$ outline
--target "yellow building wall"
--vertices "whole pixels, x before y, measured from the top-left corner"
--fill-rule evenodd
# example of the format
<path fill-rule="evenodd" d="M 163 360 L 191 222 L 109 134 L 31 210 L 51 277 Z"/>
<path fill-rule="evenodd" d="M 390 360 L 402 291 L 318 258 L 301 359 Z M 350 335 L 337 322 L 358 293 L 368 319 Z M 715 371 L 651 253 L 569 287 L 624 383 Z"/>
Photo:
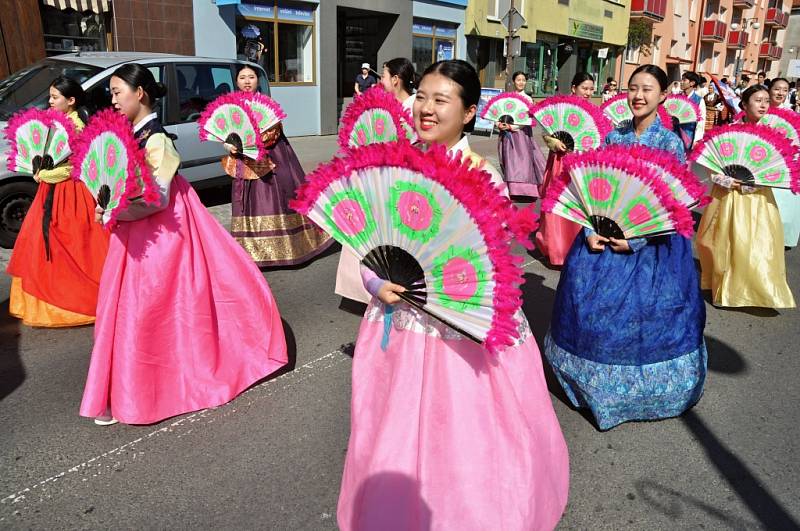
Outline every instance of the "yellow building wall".
<path fill-rule="evenodd" d="M 503 39 L 509 34 L 500 21 L 504 13 L 499 14 L 496 18 L 493 13 L 488 12 L 490 3 L 494 7 L 494 2 L 490 0 L 469 0 L 465 15 L 465 34 L 470 35 Z M 525 26 L 518 30 L 516 34 L 526 42 L 536 42 L 536 31 L 533 5 L 539 3 L 533 0 L 524 0 L 524 5 L 525 12 L 519 9 L 520 0 L 515 0 L 516 5 L 527 21 Z"/>
<path fill-rule="evenodd" d="M 603 35 L 602 42 L 620 46 L 626 46 L 630 13 L 630 0 L 570 0 L 569 6 L 559 4 L 557 0 L 526 0 L 526 10 L 531 14 L 525 18 L 536 20 L 537 31 L 563 35 L 573 35 L 570 19 L 603 27 Z M 612 14 L 611 18 L 606 16 L 606 10 Z M 488 3 L 471 1 L 470 4 L 477 3 Z"/>

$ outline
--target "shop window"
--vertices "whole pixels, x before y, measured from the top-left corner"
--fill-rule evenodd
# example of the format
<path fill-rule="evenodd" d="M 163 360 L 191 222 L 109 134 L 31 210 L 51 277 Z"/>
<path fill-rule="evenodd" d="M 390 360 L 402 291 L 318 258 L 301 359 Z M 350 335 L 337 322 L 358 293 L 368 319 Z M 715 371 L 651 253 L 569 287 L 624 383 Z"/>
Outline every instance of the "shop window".
<path fill-rule="evenodd" d="M 238 58 L 260 64 L 267 73 L 270 83 L 280 85 L 315 84 L 315 29 L 313 5 L 285 0 L 274 1 L 270 0 L 259 4 L 239 4 L 236 20 Z"/>
<path fill-rule="evenodd" d="M 205 107 L 218 96 L 232 91 L 235 86 L 233 74 L 229 65 L 194 64 L 177 64 L 176 69 L 179 115 L 179 123 L 183 123 L 196 120 Z"/>
<path fill-rule="evenodd" d="M 78 11 L 71 9 L 59 9 L 50 5 L 40 5 L 45 49 L 47 55 L 57 55 L 66 53 L 86 51 L 104 51 L 108 50 L 107 28 L 110 28 L 110 16 L 108 12 Z"/>
<path fill-rule="evenodd" d="M 417 19 L 413 25 L 412 52 L 412 62 L 417 72 L 422 72 L 435 61 L 455 59 L 456 54 L 456 39 L 457 31 L 454 26 L 438 26 L 432 23 Z"/>
<path fill-rule="evenodd" d="M 278 72 L 279 82 L 286 83 L 313 83 L 313 27 L 308 25 L 278 23 Z"/>

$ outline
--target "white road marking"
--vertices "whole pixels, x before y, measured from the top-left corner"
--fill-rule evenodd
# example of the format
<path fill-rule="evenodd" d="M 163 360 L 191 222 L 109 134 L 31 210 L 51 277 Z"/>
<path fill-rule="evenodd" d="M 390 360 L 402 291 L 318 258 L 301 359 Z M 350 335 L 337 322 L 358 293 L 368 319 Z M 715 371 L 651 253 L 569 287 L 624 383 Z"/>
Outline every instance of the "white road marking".
<path fill-rule="evenodd" d="M 256 401 L 273 395 L 310 378 L 350 358 L 341 348 L 301 365 L 289 372 L 249 389 L 227 404 L 211 409 L 205 409 L 179 418 L 143 436 L 110 450 L 14 493 L 0 498 L 0 507 L 4 506 L 16 509 L 29 500 L 30 495 L 41 492 L 39 502 L 53 497 L 44 492 L 48 486 L 81 471 L 96 467 L 91 477 L 81 479 L 85 482 L 102 474 L 105 469 L 109 470 L 120 466 L 129 459 L 134 460 L 145 453 L 133 447 L 140 443 L 146 442 L 166 433 L 176 433 L 178 438 L 188 435 L 194 431 L 193 424 L 199 422 L 210 424 L 235 412 L 240 408 L 250 406 Z M 6 517 L 0 517 L 1 522 Z M 251 399 L 244 403 L 247 398 Z"/>

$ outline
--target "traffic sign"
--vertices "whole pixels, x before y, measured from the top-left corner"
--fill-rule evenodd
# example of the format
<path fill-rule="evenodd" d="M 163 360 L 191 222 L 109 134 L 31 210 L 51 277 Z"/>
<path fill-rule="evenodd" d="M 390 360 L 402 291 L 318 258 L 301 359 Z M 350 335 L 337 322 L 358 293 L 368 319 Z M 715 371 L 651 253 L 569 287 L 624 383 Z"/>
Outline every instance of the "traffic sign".
<path fill-rule="evenodd" d="M 502 25 L 510 32 L 514 32 L 520 28 L 526 23 L 526 19 L 515 8 L 511 8 L 504 16 L 501 21 Z"/>

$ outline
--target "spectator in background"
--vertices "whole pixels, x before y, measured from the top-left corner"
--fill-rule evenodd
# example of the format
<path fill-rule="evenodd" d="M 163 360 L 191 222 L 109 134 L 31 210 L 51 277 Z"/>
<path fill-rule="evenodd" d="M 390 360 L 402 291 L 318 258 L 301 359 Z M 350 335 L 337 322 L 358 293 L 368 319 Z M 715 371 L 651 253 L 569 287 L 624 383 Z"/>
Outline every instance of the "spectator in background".
<path fill-rule="evenodd" d="M 797 94 L 796 87 L 796 83 L 797 82 L 793 81 L 789 83 L 789 102 L 791 110 L 796 111 L 797 109 L 797 105 L 796 98 Z"/>
<path fill-rule="evenodd" d="M 750 81 L 750 78 L 746 75 L 742 75 L 741 79 L 740 79 L 738 84 L 734 91 L 735 91 L 736 95 L 741 97 L 742 92 L 745 90 L 748 85 Z"/>
<path fill-rule="evenodd" d="M 760 71 L 757 75 L 757 83 L 758 85 L 767 86 L 766 83 L 766 75 L 764 71 Z"/>
<path fill-rule="evenodd" d="M 376 77 L 370 73 L 370 63 L 363 63 L 361 66 L 361 73 L 356 76 L 354 87 L 355 95 L 358 96 L 378 82 Z"/>
<path fill-rule="evenodd" d="M 693 71 L 688 71 L 683 74 L 681 81 L 681 89 L 684 95 L 698 105 L 700 112 L 700 120 L 695 123 L 687 123 L 680 126 L 681 136 L 688 152 L 692 146 L 702 138 L 705 130 L 706 108 L 703 97 L 699 92 L 700 84 L 703 78 Z"/>
<path fill-rule="evenodd" d="M 617 96 L 618 94 L 618 87 L 616 82 L 613 77 L 608 77 L 607 82 L 604 88 L 602 95 L 602 101 L 605 102 Z"/>
<path fill-rule="evenodd" d="M 673 81 L 670 87 L 670 93 L 673 94 L 680 94 L 681 92 L 680 81 Z"/>

